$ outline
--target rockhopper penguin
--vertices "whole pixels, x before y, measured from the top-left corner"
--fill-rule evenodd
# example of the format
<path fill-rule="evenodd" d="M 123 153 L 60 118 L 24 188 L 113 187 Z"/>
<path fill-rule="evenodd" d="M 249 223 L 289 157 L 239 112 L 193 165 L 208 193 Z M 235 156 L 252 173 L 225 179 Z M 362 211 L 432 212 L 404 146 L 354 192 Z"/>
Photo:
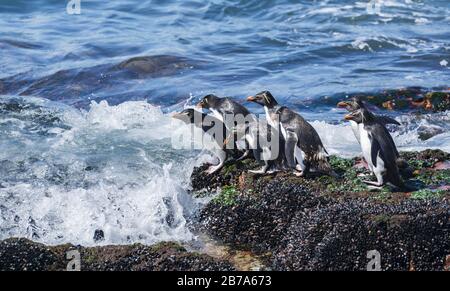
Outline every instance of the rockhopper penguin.
<path fill-rule="evenodd" d="M 361 148 L 363 153 L 364 158 L 368 164 L 370 171 L 376 176 L 377 182 L 367 181 L 362 181 L 368 184 L 374 186 L 369 188 L 379 188 L 387 184 L 399 188 L 404 188 L 405 186 L 399 174 L 398 167 L 396 162 L 397 156 L 397 150 L 388 131 L 386 129 L 377 119 L 374 115 L 364 108 L 361 108 L 352 112 L 345 116 L 345 120 L 352 120 L 358 124 Z"/>
<path fill-rule="evenodd" d="M 196 107 L 198 108 L 210 110 L 216 118 L 223 122 L 229 131 L 235 134 L 234 138 L 234 148 L 239 149 L 244 151 L 243 155 L 238 160 L 246 159 L 250 152 L 248 143 L 246 143 L 244 136 L 246 133 L 247 127 L 243 127 L 241 126 L 237 127 L 236 124 L 229 124 L 230 120 L 226 120 L 227 117 L 233 117 L 237 119 L 242 118 L 250 122 L 256 121 L 256 118 L 249 112 L 247 108 L 228 97 L 219 97 L 213 94 L 210 94 L 203 97 Z M 258 154 L 254 151 L 253 152 L 254 156 L 256 154 L 255 158 L 259 163 L 260 161 Z"/>
<path fill-rule="evenodd" d="M 265 121 L 259 120 L 249 124 L 249 128 L 246 133 L 245 138 L 248 144 L 252 146 L 255 150 L 263 167 L 259 170 L 249 170 L 249 172 L 257 174 L 273 173 L 274 172 L 287 169 L 285 154 L 284 155 L 285 142 L 284 138 L 280 132 Z"/>
<path fill-rule="evenodd" d="M 385 126 L 388 124 L 402 125 L 399 122 L 392 118 L 387 116 L 376 115 L 372 113 L 375 122 L 379 123 L 384 129 L 387 133 L 388 138 L 390 143 L 392 143 L 395 150 L 396 160 L 397 165 L 399 169 L 400 174 L 405 178 L 409 178 L 412 176 L 413 172 L 406 161 L 399 157 L 399 154 L 396 147 L 393 139 L 389 132 Z M 354 97 L 350 100 L 346 101 L 341 101 L 336 105 L 340 108 L 344 108 L 351 112 L 356 111 L 362 108 L 366 111 L 369 111 L 360 97 Z M 359 124 L 352 120 L 348 120 L 350 123 L 351 127 L 356 139 L 360 144 L 360 126 L 363 126 L 362 123 Z"/>
<path fill-rule="evenodd" d="M 222 130 L 222 135 L 218 134 L 218 136 L 212 136 L 216 144 L 213 148 L 208 150 L 214 153 L 219 160 L 219 163 L 215 166 L 210 166 L 206 171 L 207 174 L 212 174 L 221 169 L 230 156 L 230 152 L 225 147 L 225 141 L 227 134 L 226 128 L 222 122 L 218 119 L 213 116 L 205 114 L 201 112 L 197 111 L 192 108 L 188 108 L 178 113 L 173 114 L 172 117 L 182 121 L 186 124 L 191 124 L 202 130 L 204 134 L 209 134 L 214 127 L 221 128 Z"/>
<path fill-rule="evenodd" d="M 335 175 L 328 161 L 328 154 L 322 143 L 321 139 L 316 131 L 303 117 L 286 107 L 280 106 L 269 91 L 263 91 L 253 96 L 249 96 L 247 100 L 264 106 L 267 122 L 277 129 L 279 128 L 285 140 L 285 148 L 284 153 L 286 157 L 287 165 L 292 169 L 299 171 L 302 176 L 308 173 L 311 167 L 320 172 L 332 175 Z"/>

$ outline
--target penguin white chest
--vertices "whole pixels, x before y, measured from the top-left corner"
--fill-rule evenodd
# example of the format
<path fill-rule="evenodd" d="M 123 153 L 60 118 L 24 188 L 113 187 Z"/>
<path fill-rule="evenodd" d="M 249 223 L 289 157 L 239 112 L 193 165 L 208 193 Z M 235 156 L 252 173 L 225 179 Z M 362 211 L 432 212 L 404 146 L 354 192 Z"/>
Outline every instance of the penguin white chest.
<path fill-rule="evenodd" d="M 277 128 L 278 125 L 276 121 L 272 119 L 272 117 L 270 113 L 269 114 L 269 110 L 268 107 L 264 106 L 265 113 L 267 122 L 268 122 L 268 124 L 275 128 Z"/>
<path fill-rule="evenodd" d="M 371 158 L 371 149 L 372 151 L 371 141 L 369 137 L 369 133 L 365 130 L 363 126 L 362 125 L 359 129 L 359 134 L 361 147 L 363 155 L 371 170 L 373 169 L 373 164 Z"/>
<path fill-rule="evenodd" d="M 355 137 L 359 143 L 361 142 L 360 139 L 361 139 L 360 136 L 360 127 L 362 127 L 362 124 L 359 124 L 352 120 L 350 120 L 350 125 L 355 136 Z"/>
<path fill-rule="evenodd" d="M 372 142 L 369 136 L 369 134 L 367 130 L 365 130 L 363 125 L 360 125 L 360 138 L 361 146 L 364 158 L 366 161 L 368 165 L 370 170 L 375 174 L 379 182 L 382 181 L 382 177 L 385 171 L 386 171 L 384 163 L 384 161 L 381 156 L 379 152 L 375 153 L 376 155 L 376 167 L 374 164 L 372 160 L 372 152 L 373 150 L 377 150 L 376 147 L 372 147 Z"/>

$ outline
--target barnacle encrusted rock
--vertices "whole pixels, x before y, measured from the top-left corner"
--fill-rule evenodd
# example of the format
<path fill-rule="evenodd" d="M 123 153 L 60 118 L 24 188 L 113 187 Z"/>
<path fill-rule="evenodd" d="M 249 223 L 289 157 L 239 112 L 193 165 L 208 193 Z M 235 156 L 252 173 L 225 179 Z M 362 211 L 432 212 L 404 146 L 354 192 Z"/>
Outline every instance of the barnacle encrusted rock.
<path fill-rule="evenodd" d="M 414 168 L 414 175 L 409 182 L 419 190 L 408 193 L 392 193 L 387 189 L 370 193 L 357 174 L 368 173 L 357 159 L 331 158 L 331 163 L 340 177 L 316 176 L 304 178 L 296 177 L 289 173 L 279 173 L 271 175 L 257 175 L 248 173 L 246 169 L 258 167 L 253 161 L 231 163 L 215 175 L 207 176 L 199 169 L 195 170 L 192 177 L 193 190 L 218 187 L 223 189 L 200 213 L 200 223 L 211 236 L 234 247 L 250 250 L 266 258 L 266 265 L 275 270 L 366 270 L 368 262 L 367 253 L 372 250 L 379 252 L 381 257 L 381 269 L 386 270 L 444 270 L 446 257 L 450 252 L 450 170 L 444 166 L 449 161 L 449 154 L 438 150 L 429 150 L 421 152 L 400 153 L 402 157 Z"/>

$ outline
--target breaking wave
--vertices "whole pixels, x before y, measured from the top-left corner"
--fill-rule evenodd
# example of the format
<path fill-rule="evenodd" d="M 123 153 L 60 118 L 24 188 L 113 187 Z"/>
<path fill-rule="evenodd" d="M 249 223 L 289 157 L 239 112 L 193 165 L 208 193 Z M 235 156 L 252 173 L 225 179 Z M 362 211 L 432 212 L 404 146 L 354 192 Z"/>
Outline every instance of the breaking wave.
<path fill-rule="evenodd" d="M 117 106 L 109 106 L 106 102 L 92 103 L 88 111 L 59 106 L 37 98 L 31 103 L 15 99 L 1 100 L 0 131 L 3 137 L 0 143 L 0 238 L 15 236 L 27 237 L 50 244 L 56 244 L 68 242 L 87 245 L 94 244 L 94 232 L 102 231 L 105 239 L 100 242 L 113 244 L 137 242 L 152 243 L 165 240 L 187 241 L 195 238 L 187 227 L 188 219 L 201 201 L 192 199 L 187 193 L 190 174 L 196 162 L 198 153 L 170 150 L 170 135 L 177 130 L 168 117 L 163 114 L 160 109 L 145 102 L 126 102 Z"/>

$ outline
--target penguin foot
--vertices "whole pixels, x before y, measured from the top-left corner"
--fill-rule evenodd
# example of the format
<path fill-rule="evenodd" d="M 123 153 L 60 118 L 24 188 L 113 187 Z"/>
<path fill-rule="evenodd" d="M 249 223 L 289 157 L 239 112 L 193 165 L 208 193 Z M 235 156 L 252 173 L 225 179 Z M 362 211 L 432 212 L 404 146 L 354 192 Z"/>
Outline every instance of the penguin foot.
<path fill-rule="evenodd" d="M 356 177 L 364 177 L 371 176 L 371 174 L 360 173 L 356 175 L 358 176 Z"/>
<path fill-rule="evenodd" d="M 381 191 L 383 187 L 381 186 L 368 186 L 369 191 Z"/>
<path fill-rule="evenodd" d="M 364 180 L 362 182 L 369 185 L 377 187 L 382 188 L 383 185 L 381 185 L 377 182 Z"/>
<path fill-rule="evenodd" d="M 293 174 L 298 177 L 303 177 L 305 176 L 305 172 L 303 171 L 299 171 L 295 170 L 294 169 Z"/>
<path fill-rule="evenodd" d="M 263 169 L 259 169 L 261 170 L 249 170 L 248 172 L 255 174 L 264 174 L 267 172 Z"/>
<path fill-rule="evenodd" d="M 222 168 L 222 165 L 217 165 L 219 166 L 211 166 L 206 170 L 205 171 L 206 174 L 210 175 L 216 172 Z"/>
<path fill-rule="evenodd" d="M 296 170 L 300 172 L 303 172 L 304 169 L 305 168 L 300 165 L 298 163 L 295 167 L 295 171 Z"/>
<path fill-rule="evenodd" d="M 242 156 L 235 160 L 237 161 L 241 161 L 247 158 L 248 157 L 250 152 L 249 151 L 245 151 L 244 155 L 243 153 Z"/>

